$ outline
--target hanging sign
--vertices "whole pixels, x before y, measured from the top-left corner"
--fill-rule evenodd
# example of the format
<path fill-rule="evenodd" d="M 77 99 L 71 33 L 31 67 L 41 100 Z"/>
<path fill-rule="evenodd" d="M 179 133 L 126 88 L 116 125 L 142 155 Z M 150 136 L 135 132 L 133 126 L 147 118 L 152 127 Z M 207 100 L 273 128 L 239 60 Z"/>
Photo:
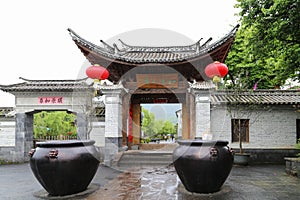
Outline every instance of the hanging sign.
<path fill-rule="evenodd" d="M 168 103 L 168 99 L 166 98 L 157 98 L 153 100 L 153 103 Z"/>
<path fill-rule="evenodd" d="M 38 104 L 51 105 L 63 104 L 63 97 L 38 97 Z"/>
<path fill-rule="evenodd" d="M 137 82 L 137 86 L 140 88 L 178 88 L 178 74 L 137 74 L 136 77 Z"/>

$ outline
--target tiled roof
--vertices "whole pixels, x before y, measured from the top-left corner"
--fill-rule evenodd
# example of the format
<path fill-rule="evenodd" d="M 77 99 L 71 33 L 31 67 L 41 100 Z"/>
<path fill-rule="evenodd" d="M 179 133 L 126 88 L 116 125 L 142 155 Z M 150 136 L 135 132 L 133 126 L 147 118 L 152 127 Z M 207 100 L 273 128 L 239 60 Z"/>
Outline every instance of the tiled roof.
<path fill-rule="evenodd" d="M 78 44 L 83 46 L 92 51 L 110 59 L 123 61 L 131 63 L 171 63 L 184 61 L 193 59 L 205 54 L 210 51 L 222 45 L 227 42 L 229 38 L 234 37 L 238 27 L 237 25 L 233 30 L 224 37 L 210 45 L 211 38 L 202 44 L 200 44 L 200 40 L 194 44 L 183 46 L 168 46 L 160 47 L 138 46 L 133 46 L 126 44 L 120 40 L 121 46 L 117 46 L 117 44 L 113 44 L 113 47 L 101 40 L 103 47 L 94 44 L 84 39 L 77 34 L 71 29 L 68 30 L 73 40 Z"/>
<path fill-rule="evenodd" d="M 0 90 L 7 92 L 30 91 L 71 91 L 93 89 L 92 85 L 90 85 L 86 83 L 86 79 L 70 80 L 30 80 L 22 78 L 19 78 L 25 82 L 9 85 L 0 85 Z"/>
<path fill-rule="evenodd" d="M 244 91 L 237 93 L 233 91 L 230 90 L 226 91 L 222 90 L 224 91 L 218 91 L 214 92 L 211 96 L 211 101 L 213 104 L 228 103 L 252 104 L 300 104 L 300 90 L 264 90 L 248 91 Z"/>
<path fill-rule="evenodd" d="M 142 69 L 146 74 L 148 70 L 154 70 L 158 73 L 163 73 L 168 68 L 169 69 L 175 70 L 181 74 L 184 78 L 190 82 L 194 80 L 199 81 L 205 80 L 204 70 L 207 65 L 214 61 L 224 62 L 232 44 L 233 43 L 238 26 L 236 26 L 232 31 L 225 36 L 214 43 L 210 44 L 211 38 L 205 42 L 199 41 L 193 44 L 184 46 L 163 46 L 159 47 L 147 46 L 134 46 L 126 44 L 119 40 L 116 44 L 110 45 L 101 40 L 102 44 L 96 45 L 86 40 L 78 35 L 69 28 L 68 31 L 76 45 L 86 58 L 92 65 L 98 64 L 106 68 L 110 73 L 108 78 L 111 82 L 116 83 L 123 79 L 123 81 L 127 81 L 132 78 L 127 75 L 129 74 L 133 75 L 139 71 L 134 68 Z"/>
<path fill-rule="evenodd" d="M 8 116 L 6 115 L 14 111 L 14 108 L 12 107 L 0 107 L 0 117 L 3 116 Z"/>

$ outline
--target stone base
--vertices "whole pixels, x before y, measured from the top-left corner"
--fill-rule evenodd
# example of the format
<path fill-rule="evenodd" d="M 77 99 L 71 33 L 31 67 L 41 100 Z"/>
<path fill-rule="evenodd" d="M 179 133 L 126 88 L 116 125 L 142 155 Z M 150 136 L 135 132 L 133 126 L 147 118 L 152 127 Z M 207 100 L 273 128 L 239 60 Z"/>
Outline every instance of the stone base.
<path fill-rule="evenodd" d="M 245 166 L 249 164 L 250 154 L 240 153 L 235 153 L 234 156 L 234 164 L 237 165 L 241 165 Z"/>
<path fill-rule="evenodd" d="M 43 190 L 41 190 L 37 192 L 33 193 L 33 196 L 41 199 L 54 200 L 63 200 L 80 199 L 86 197 L 91 194 L 98 190 L 100 186 L 96 184 L 90 184 L 88 188 L 86 190 L 79 193 L 74 194 L 70 195 L 62 196 L 55 196 L 49 195 L 49 193 L 47 191 Z"/>
<path fill-rule="evenodd" d="M 232 192 L 232 190 L 229 186 L 225 185 L 224 184 L 218 192 L 210 193 L 196 193 L 190 192 L 187 190 L 186 189 L 182 183 L 180 181 L 177 188 L 180 195 L 182 195 L 183 199 L 192 199 L 193 197 L 201 199 L 215 199 L 217 197 L 223 196 L 228 193 L 231 192 Z"/>
<path fill-rule="evenodd" d="M 286 168 L 285 170 L 287 174 L 295 176 L 300 177 L 300 158 L 295 158 L 289 157 L 291 158 L 286 157 L 285 160 L 286 164 Z"/>
<path fill-rule="evenodd" d="M 112 163 L 115 158 L 117 155 L 119 151 L 119 148 L 121 148 L 122 141 L 122 137 L 105 137 L 105 146 L 103 150 L 104 150 L 104 164 L 107 166 L 112 166 Z"/>
<path fill-rule="evenodd" d="M 249 159 L 249 163 L 250 165 L 255 164 L 285 164 L 285 162 L 284 158 L 287 157 L 292 157 L 298 153 L 300 153 L 300 151 L 299 150 L 286 148 L 286 149 L 283 148 L 279 149 L 281 148 L 275 149 L 277 148 L 268 149 L 248 148 L 244 148 L 244 153 L 252 154 L 251 155 Z M 239 152 L 239 149 L 234 148 L 233 150 L 237 153 Z"/>

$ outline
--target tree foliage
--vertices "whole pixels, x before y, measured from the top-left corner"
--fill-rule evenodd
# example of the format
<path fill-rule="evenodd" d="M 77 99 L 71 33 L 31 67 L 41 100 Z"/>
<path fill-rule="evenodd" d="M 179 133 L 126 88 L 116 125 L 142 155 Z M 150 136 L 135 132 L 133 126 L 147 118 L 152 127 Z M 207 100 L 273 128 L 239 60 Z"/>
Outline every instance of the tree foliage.
<path fill-rule="evenodd" d="M 163 125 L 161 129 L 160 128 L 160 133 L 165 135 L 170 134 L 175 134 L 176 132 L 175 126 L 168 120 L 167 120 L 163 122 Z"/>
<path fill-rule="evenodd" d="M 144 115 L 142 123 L 142 130 L 144 131 L 145 135 L 150 136 L 152 136 L 156 134 L 158 130 L 157 129 L 155 123 L 155 118 L 154 114 L 148 111 L 147 109 L 143 108 L 142 107 L 142 111 Z"/>
<path fill-rule="evenodd" d="M 60 111 L 50 112 L 42 111 L 42 112 L 34 114 L 34 137 L 37 138 L 43 136 L 51 136 L 70 135 L 74 136 L 76 135 L 75 116 L 64 111 Z"/>
<path fill-rule="evenodd" d="M 142 107 L 142 111 L 144 115 L 142 123 L 142 130 L 143 130 L 146 137 L 148 137 L 152 138 L 157 137 L 162 138 L 168 134 L 173 134 L 175 135 L 177 130 L 176 129 L 172 122 L 171 122 L 168 120 L 162 121 L 164 120 L 156 120 L 154 114 L 148 111 L 147 109 L 143 108 Z"/>
<path fill-rule="evenodd" d="M 299 80 L 300 76 L 299 70 L 300 64 L 300 9 L 300 0 L 291 0 L 287 1 L 279 0 L 237 0 L 237 6 L 240 10 L 241 26 L 238 31 L 232 48 L 227 57 L 226 63 L 230 68 L 227 80 L 232 81 L 231 87 L 237 85 L 246 88 L 252 88 L 256 83 L 258 88 L 267 89 L 277 88 L 283 85 L 288 78 Z"/>

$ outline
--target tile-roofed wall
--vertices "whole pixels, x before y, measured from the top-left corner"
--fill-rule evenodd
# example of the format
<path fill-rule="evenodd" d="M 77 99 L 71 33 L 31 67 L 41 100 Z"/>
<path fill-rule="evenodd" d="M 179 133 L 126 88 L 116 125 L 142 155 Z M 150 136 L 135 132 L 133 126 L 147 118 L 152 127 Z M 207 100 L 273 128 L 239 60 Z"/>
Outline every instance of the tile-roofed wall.
<path fill-rule="evenodd" d="M 6 92 L 12 92 L 33 91 L 67 91 L 84 90 L 93 89 L 92 85 L 87 84 L 85 80 L 87 79 L 69 80 L 30 80 L 22 78 L 19 78 L 25 82 L 9 85 L 0 85 L 0 90 L 2 90 Z"/>
<path fill-rule="evenodd" d="M 212 104 L 229 103 L 253 104 L 300 104 L 300 90 L 266 90 L 246 91 L 242 91 L 238 93 L 233 92 L 235 91 L 229 90 L 226 91 L 224 90 L 220 91 L 212 92 L 211 99 Z"/>

